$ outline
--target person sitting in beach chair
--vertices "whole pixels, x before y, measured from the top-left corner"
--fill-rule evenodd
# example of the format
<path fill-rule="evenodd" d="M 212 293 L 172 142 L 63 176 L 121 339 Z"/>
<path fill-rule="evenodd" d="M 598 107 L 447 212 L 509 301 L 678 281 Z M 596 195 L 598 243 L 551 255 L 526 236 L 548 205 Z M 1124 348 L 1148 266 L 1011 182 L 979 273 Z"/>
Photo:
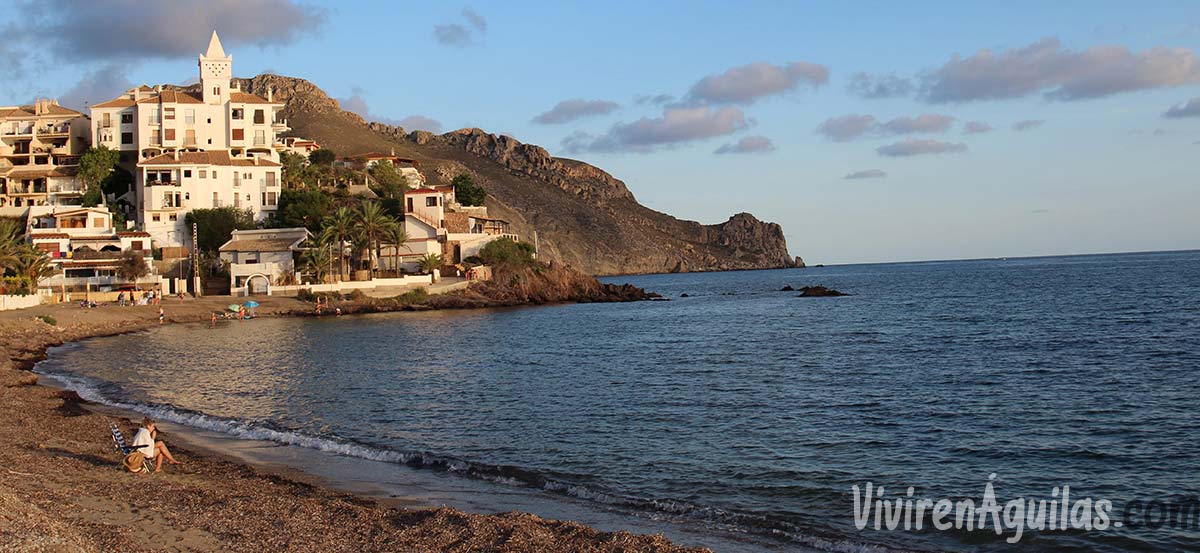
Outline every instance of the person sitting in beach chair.
<path fill-rule="evenodd" d="M 134 473 L 149 472 L 152 470 L 150 460 L 143 455 L 132 446 L 127 443 L 125 437 L 115 422 L 110 422 L 110 430 L 114 446 L 117 450 L 119 454 L 123 456 L 123 464 L 127 470 Z"/>
<path fill-rule="evenodd" d="M 182 464 L 175 459 L 167 448 L 163 441 L 157 439 L 157 432 L 155 420 L 146 417 L 143 422 L 143 426 L 136 432 L 131 445 L 149 460 L 154 460 L 155 464 L 154 473 L 160 472 L 164 457 L 172 465 Z"/>

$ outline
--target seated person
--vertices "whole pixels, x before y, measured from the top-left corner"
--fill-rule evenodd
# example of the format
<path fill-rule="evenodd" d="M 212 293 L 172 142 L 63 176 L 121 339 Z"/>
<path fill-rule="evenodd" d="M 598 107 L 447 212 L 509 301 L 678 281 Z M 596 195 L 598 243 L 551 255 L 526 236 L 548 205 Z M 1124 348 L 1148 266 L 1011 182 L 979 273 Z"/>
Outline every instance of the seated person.
<path fill-rule="evenodd" d="M 155 473 L 160 472 L 164 457 L 171 465 L 182 464 L 175 460 L 163 442 L 156 439 L 157 433 L 155 420 L 146 417 L 143 422 L 143 426 L 139 428 L 133 438 L 131 445 L 149 459 L 155 459 Z"/>

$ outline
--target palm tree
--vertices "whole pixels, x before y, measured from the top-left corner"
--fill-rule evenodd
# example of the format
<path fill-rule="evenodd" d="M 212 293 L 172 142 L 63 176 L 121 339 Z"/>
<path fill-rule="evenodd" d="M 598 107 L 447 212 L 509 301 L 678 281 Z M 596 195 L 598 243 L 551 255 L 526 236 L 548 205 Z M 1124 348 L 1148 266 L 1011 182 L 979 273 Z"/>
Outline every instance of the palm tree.
<path fill-rule="evenodd" d="M 317 247 L 307 250 L 303 253 L 302 258 L 304 263 L 303 271 L 312 273 L 317 283 L 324 283 L 324 277 L 330 273 L 333 257 L 328 242 L 322 242 Z"/>
<path fill-rule="evenodd" d="M 18 260 L 18 254 L 23 244 L 21 238 L 22 230 L 16 220 L 7 218 L 0 218 L 0 277 L 9 269 L 12 269 Z"/>
<path fill-rule="evenodd" d="M 368 269 L 373 280 L 375 266 L 374 259 L 377 255 L 378 246 L 380 239 L 390 234 L 390 227 L 395 226 L 395 221 L 386 214 L 378 202 L 368 201 L 362 203 L 356 217 L 356 229 L 366 243 L 368 251 Z"/>
<path fill-rule="evenodd" d="M 21 244 L 16 254 L 16 262 L 11 266 L 17 274 L 28 278 L 31 293 L 36 288 L 39 281 L 54 275 L 57 271 L 46 254 L 31 244 Z"/>
<path fill-rule="evenodd" d="M 407 242 L 409 238 L 402 222 L 397 222 L 390 227 L 386 237 L 393 245 L 393 268 L 396 277 L 400 277 L 400 256 L 399 252 L 401 247 L 408 249 Z"/>
<path fill-rule="evenodd" d="M 441 255 L 434 253 L 428 253 L 419 260 L 419 265 L 422 272 L 431 274 L 437 268 L 441 267 L 443 260 Z"/>
<path fill-rule="evenodd" d="M 339 274 L 339 281 L 344 274 L 344 256 L 343 251 L 345 242 L 353 238 L 355 227 L 355 216 L 353 211 L 346 207 L 340 207 L 324 219 L 323 226 L 323 232 L 327 233 L 327 238 L 334 244 L 337 251 Z"/>

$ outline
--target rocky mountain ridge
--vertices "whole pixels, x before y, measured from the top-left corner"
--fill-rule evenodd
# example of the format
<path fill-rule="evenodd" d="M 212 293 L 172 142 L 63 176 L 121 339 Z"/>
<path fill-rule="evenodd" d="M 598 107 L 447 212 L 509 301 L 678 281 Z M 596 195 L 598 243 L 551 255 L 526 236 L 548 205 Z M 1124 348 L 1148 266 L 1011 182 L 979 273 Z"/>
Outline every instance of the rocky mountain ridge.
<path fill-rule="evenodd" d="M 242 89 L 265 97 L 270 89 L 274 99 L 286 103 L 283 112 L 294 135 L 312 139 L 342 155 L 394 151 L 396 155 L 416 159 L 430 184 L 447 184 L 457 174 L 469 172 L 488 193 L 489 213 L 509 221 L 521 239 L 537 244 L 540 259 L 567 264 L 592 275 L 752 269 L 793 267 L 796 261 L 789 255 L 781 226 L 761 221 L 747 213 L 738 213 L 723 223 L 708 225 L 679 219 L 640 205 L 625 183 L 596 167 L 577 160 L 554 157 L 544 148 L 478 129 L 462 129 L 441 134 L 405 129 L 363 119 L 358 115 L 342 110 L 338 102 L 308 80 L 266 73 L 250 79 L 235 79 Z"/>

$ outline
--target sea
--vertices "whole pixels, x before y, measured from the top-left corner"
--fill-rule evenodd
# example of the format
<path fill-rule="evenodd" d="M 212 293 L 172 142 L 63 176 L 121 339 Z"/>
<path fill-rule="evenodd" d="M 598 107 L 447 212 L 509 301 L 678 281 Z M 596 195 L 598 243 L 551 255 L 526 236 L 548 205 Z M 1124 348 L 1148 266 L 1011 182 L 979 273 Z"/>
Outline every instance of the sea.
<path fill-rule="evenodd" d="M 93 401 L 146 413 L 251 461 L 290 464 L 354 490 L 414 505 L 447 505 L 477 512 L 521 510 L 584 522 L 602 529 L 662 533 L 679 543 L 729 551 L 1200 551 L 1200 285 L 1200 251 L 830 266 L 799 269 L 611 277 L 662 294 L 664 301 L 549 306 L 176 325 L 56 347 L 35 369 Z M 800 286 L 822 285 L 850 294 L 842 297 L 799 297 Z"/>

